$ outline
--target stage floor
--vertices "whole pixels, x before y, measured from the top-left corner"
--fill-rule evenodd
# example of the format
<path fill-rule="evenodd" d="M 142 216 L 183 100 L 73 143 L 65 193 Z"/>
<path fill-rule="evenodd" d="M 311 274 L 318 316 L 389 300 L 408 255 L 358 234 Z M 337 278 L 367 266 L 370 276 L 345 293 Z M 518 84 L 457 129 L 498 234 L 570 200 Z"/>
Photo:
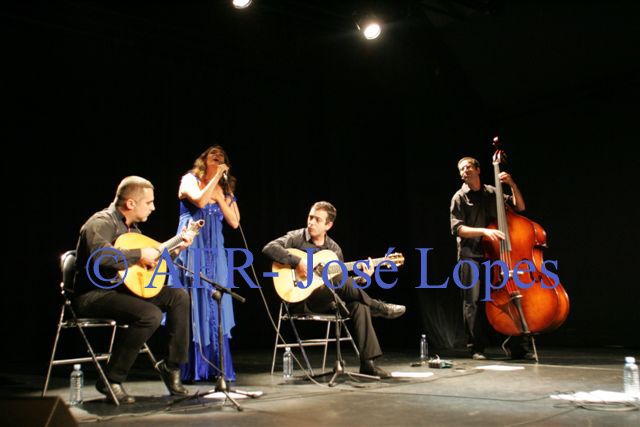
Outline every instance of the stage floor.
<path fill-rule="evenodd" d="M 300 378 L 284 382 L 277 368 L 273 377 L 269 373 L 271 356 L 269 352 L 235 352 L 234 360 L 238 381 L 230 385 L 235 388 L 263 394 L 257 398 L 237 398 L 243 412 L 237 411 L 231 403 L 202 397 L 216 385 L 212 383 L 187 385 L 193 396 L 186 398 L 170 397 L 161 381 L 157 378 L 142 355 L 136 363 L 125 388 L 138 399 L 135 404 L 117 407 L 107 403 L 94 387 L 96 375 L 88 364 L 82 365 L 86 372 L 85 401 L 81 406 L 71 408 L 71 412 L 80 423 L 100 422 L 101 426 L 170 426 L 174 425 L 261 426 L 419 425 L 452 426 L 470 425 L 479 426 L 568 426 L 585 425 L 608 426 L 640 426 L 639 404 L 578 404 L 568 401 L 552 399 L 550 395 L 601 390 L 622 392 L 622 372 L 624 355 L 640 356 L 640 350 L 539 348 L 540 363 L 506 360 L 497 349 L 487 352 L 491 359 L 486 361 L 473 361 L 460 352 L 448 352 L 439 356 L 452 362 L 452 368 L 432 369 L 427 366 L 411 367 L 416 358 L 404 352 L 387 352 L 379 362 L 385 369 L 407 375 L 419 374 L 423 377 L 401 377 L 378 381 L 357 381 L 341 376 L 336 387 L 328 387 L 326 381 L 316 384 Z M 36 374 L 34 366 L 6 366 L 0 374 L 2 398 L 38 397 L 44 376 Z M 48 395 L 68 399 L 68 375 L 71 366 L 56 367 Z M 357 370 L 357 363 L 351 351 L 346 354 L 347 369 Z M 321 365 L 321 353 L 312 350 L 312 361 L 317 368 Z M 329 365 L 334 359 L 330 351 Z"/>

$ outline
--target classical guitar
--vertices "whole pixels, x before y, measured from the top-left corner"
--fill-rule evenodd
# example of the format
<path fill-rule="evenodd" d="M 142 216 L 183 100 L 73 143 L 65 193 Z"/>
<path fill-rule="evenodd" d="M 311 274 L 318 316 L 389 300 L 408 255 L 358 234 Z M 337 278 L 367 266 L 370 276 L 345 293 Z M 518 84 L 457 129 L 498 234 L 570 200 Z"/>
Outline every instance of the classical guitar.
<path fill-rule="evenodd" d="M 274 284 L 276 291 L 282 300 L 292 303 L 303 301 L 314 291 L 325 284 L 322 276 L 324 267 L 331 261 L 339 261 L 335 253 L 329 250 L 322 250 L 313 254 L 313 275 L 311 283 L 307 288 L 301 288 L 295 284 L 300 280 L 305 287 L 308 279 L 299 277 L 295 270 L 288 265 L 273 262 L 272 267 L 272 272 L 278 274 L 273 277 Z M 392 253 L 385 257 L 372 259 L 372 267 L 391 261 L 400 267 L 404 262 L 404 258 L 402 254 L 398 253 Z M 327 278 L 331 279 L 341 274 L 343 270 L 338 263 L 333 263 L 327 266 Z M 307 259 L 307 253 L 298 249 L 288 248 L 288 252 L 305 260 Z M 353 267 L 358 261 L 343 263 L 347 271 L 353 271 Z M 361 262 L 358 267 L 362 271 L 364 266 Z"/>
<path fill-rule="evenodd" d="M 124 279 L 124 283 L 127 288 L 136 295 L 143 298 L 151 298 L 157 295 L 161 290 L 164 285 L 166 275 L 161 273 L 166 273 L 167 269 L 166 263 L 163 258 L 155 268 L 148 268 L 139 264 L 129 265 L 127 270 L 123 270 L 119 272 L 120 277 Z M 160 254 L 166 249 L 170 252 L 177 248 L 182 241 L 183 235 L 189 232 L 198 233 L 200 229 L 204 224 L 204 220 L 190 222 L 185 231 L 163 243 L 160 243 L 150 238 L 139 233 L 127 233 L 123 234 L 116 239 L 114 246 L 117 249 L 136 249 L 148 247 L 157 248 Z M 154 278 L 154 271 L 156 274 Z"/>

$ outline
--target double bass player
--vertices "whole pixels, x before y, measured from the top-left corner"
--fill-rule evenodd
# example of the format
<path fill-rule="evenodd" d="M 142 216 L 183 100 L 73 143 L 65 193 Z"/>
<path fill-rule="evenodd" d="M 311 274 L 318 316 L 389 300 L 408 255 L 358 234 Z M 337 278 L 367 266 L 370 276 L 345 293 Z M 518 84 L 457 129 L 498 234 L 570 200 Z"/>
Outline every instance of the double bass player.
<path fill-rule="evenodd" d="M 496 219 L 496 187 L 482 183 L 480 176 L 480 163 L 473 157 L 464 157 L 458 161 L 457 166 L 463 184 L 451 199 L 450 216 L 451 231 L 457 241 L 457 261 L 466 260 L 478 266 L 486 260 L 482 241 L 483 237 L 497 242 L 505 239 L 504 232 L 486 227 Z M 488 343 L 487 326 L 485 311 L 485 304 L 480 298 L 483 286 L 489 286 L 481 280 L 474 286 L 463 290 L 463 315 L 468 349 L 472 358 L 476 360 L 486 360 L 485 349 Z M 510 174 L 502 171 L 499 176 L 500 182 L 508 185 L 511 189 L 511 195 L 505 197 L 505 201 L 518 212 L 525 210 L 525 203 L 522 194 Z M 535 359 L 534 354 L 529 350 L 528 345 L 522 337 L 513 337 L 508 344 L 507 350 L 511 359 Z M 460 276 L 462 283 L 469 284 L 472 280 L 472 267 L 467 262 L 461 263 Z"/>

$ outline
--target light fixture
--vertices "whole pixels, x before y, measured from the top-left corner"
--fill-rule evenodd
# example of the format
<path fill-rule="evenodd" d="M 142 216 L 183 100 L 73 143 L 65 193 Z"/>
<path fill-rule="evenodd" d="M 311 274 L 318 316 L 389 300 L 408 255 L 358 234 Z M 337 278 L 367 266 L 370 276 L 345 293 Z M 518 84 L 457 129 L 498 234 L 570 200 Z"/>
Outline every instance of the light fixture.
<path fill-rule="evenodd" d="M 372 40 L 377 38 L 380 36 L 382 29 L 381 25 L 380 20 L 376 18 L 373 14 L 368 14 L 361 17 L 354 13 L 355 17 L 356 26 L 363 35 L 367 40 Z"/>
<path fill-rule="evenodd" d="M 232 0 L 232 3 L 235 8 L 240 9 L 244 9 L 250 6 L 252 2 L 252 0 Z"/>
<path fill-rule="evenodd" d="M 376 22 L 371 22 L 367 24 L 366 24 L 363 30 L 362 29 L 363 34 L 366 39 L 371 40 L 376 39 L 381 33 L 381 29 L 380 25 Z"/>

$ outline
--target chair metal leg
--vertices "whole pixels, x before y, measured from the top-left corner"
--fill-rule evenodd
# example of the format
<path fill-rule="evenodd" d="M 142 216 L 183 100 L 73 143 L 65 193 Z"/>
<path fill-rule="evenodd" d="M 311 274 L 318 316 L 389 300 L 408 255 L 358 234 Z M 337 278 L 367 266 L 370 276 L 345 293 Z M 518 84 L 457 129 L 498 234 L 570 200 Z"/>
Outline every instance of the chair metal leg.
<path fill-rule="evenodd" d="M 326 361 L 328 349 L 329 337 L 330 337 L 331 321 L 327 321 L 327 328 L 325 337 L 324 348 L 322 366 L 322 371 L 325 371 Z"/>
<path fill-rule="evenodd" d="M 155 370 L 158 363 L 154 355 L 151 351 L 147 343 L 145 341 L 143 348 L 143 352 L 147 354 Z"/>
<path fill-rule="evenodd" d="M 55 356 L 60 335 L 64 316 L 65 305 L 63 303 L 60 314 L 56 333 L 53 346 L 52 352 L 46 376 L 44 386 L 42 392 L 41 397 L 45 397 L 46 391 L 47 391 L 51 373 L 54 360 L 55 360 Z"/>
<path fill-rule="evenodd" d="M 275 366 L 278 348 L 289 345 L 281 334 L 283 316 L 286 314 L 289 319 L 294 336 L 303 356 L 307 368 L 311 376 L 315 375 L 311 364 L 309 360 L 305 349 L 305 345 L 299 335 L 293 318 L 289 312 L 288 307 L 285 302 L 281 302 L 278 313 L 277 330 L 274 345 L 271 368 L 271 375 L 273 375 L 275 370 Z M 340 322 L 346 332 L 346 336 L 342 339 L 350 341 L 356 355 L 359 359 L 360 354 L 353 338 L 343 319 L 335 320 L 316 319 L 314 320 L 325 321 L 327 325 L 327 329 L 323 340 L 319 339 L 308 345 L 318 345 L 323 347 L 322 371 L 326 370 L 326 363 L 328 352 L 328 347 L 330 342 L 336 342 L 337 338 L 331 338 L 331 326 L 332 322 Z M 295 343 L 290 343 L 294 345 Z"/>
<path fill-rule="evenodd" d="M 112 352 L 115 339 L 116 332 L 118 325 L 116 324 L 114 324 L 113 328 L 112 326 L 112 331 L 108 349 L 108 353 L 109 357 L 107 360 L 107 364 L 110 359 Z"/>
<path fill-rule="evenodd" d="M 334 322 L 335 328 L 336 358 L 334 365 L 334 370 L 313 376 L 314 379 L 331 375 L 328 385 L 330 387 L 337 385 L 336 379 L 340 376 L 346 375 L 352 379 L 357 380 L 358 378 L 362 378 L 374 380 L 380 380 L 380 377 L 359 373 L 347 371 L 341 354 L 341 328 L 344 324 L 344 322 L 340 317 L 339 309 L 336 307 L 336 314 Z"/>
<path fill-rule="evenodd" d="M 83 339 L 88 350 L 98 371 L 100 377 L 106 386 L 112 399 L 116 406 L 120 406 L 120 403 L 115 395 L 112 388 L 100 363 L 99 362 L 87 337 L 82 326 L 81 326 L 77 320 L 77 317 L 72 307 L 68 304 L 68 309 L 69 309 L 76 324 L 78 330 Z"/>
<path fill-rule="evenodd" d="M 285 305 L 285 309 L 289 318 L 292 329 L 295 337 L 304 359 L 311 376 L 314 376 L 313 370 L 299 335 L 293 319 L 290 313 L 287 305 Z"/>
<path fill-rule="evenodd" d="M 279 308 L 278 319 L 277 330 L 275 340 L 272 360 L 271 371 L 271 375 L 275 374 L 274 373 L 275 361 L 277 353 L 277 346 L 280 339 L 281 330 L 282 312 L 282 303 L 281 303 Z M 284 344 L 284 339 L 283 342 Z"/>

